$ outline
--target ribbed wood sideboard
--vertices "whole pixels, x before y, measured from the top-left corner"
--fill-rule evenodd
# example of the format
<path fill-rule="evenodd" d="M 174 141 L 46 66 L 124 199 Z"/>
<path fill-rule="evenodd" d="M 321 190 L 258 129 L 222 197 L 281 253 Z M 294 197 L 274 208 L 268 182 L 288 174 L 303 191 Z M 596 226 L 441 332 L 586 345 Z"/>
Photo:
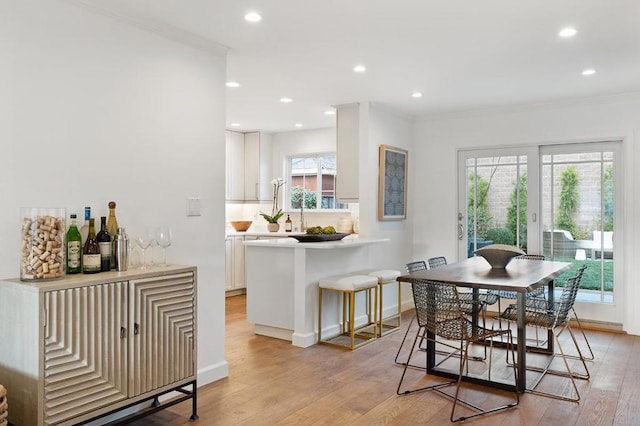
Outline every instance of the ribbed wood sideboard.
<path fill-rule="evenodd" d="M 140 409 L 129 416 L 138 417 L 188 399 L 192 399 L 193 409 L 192 418 L 196 419 L 196 356 L 197 352 L 196 325 L 196 291 L 197 269 L 190 266 L 165 266 L 121 272 L 109 272 L 92 275 L 75 275 L 49 282 L 25 282 L 15 279 L 0 281 L 0 381 L 11 398 L 9 421 L 16 426 L 76 424 L 117 412 L 126 407 L 142 404 Z M 158 396 L 174 391 L 179 391 L 177 398 L 161 404 Z"/>

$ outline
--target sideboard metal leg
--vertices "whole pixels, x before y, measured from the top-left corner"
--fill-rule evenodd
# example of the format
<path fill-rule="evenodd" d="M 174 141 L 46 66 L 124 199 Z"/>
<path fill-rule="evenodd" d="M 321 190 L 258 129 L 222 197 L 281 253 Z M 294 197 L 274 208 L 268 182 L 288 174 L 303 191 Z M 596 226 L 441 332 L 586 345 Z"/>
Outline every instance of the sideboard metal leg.
<path fill-rule="evenodd" d="M 193 381 L 192 398 L 192 414 L 190 418 L 190 420 L 194 421 L 199 419 L 199 417 L 197 414 L 197 381 Z"/>

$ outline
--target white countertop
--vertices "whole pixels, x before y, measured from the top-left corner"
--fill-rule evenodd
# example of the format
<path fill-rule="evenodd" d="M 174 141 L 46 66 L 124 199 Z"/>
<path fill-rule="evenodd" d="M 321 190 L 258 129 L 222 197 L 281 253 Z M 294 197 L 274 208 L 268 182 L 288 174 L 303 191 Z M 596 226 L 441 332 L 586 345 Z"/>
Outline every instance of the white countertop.
<path fill-rule="evenodd" d="M 359 237 L 358 234 L 352 234 L 341 240 L 335 241 L 313 242 L 307 242 L 303 243 L 291 238 L 284 238 L 261 240 L 244 241 L 244 246 L 255 246 L 273 248 L 295 248 L 318 249 L 326 249 L 345 248 L 356 247 L 379 243 L 388 242 L 389 238 L 379 238 Z"/>
<path fill-rule="evenodd" d="M 225 232 L 227 237 L 239 237 L 243 236 L 258 237 L 262 236 L 267 237 L 277 237 L 284 238 L 290 235 L 298 235 L 305 234 L 305 232 L 286 232 L 282 230 L 276 232 L 262 231 L 244 231 L 240 232 L 233 230 Z"/>

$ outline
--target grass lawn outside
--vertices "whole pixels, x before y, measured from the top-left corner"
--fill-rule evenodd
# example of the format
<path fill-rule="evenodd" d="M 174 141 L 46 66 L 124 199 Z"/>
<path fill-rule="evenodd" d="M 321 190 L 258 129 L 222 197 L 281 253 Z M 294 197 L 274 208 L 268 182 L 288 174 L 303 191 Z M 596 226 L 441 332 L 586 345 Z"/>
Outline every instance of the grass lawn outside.
<path fill-rule="evenodd" d="M 613 291 L 613 260 L 607 259 L 603 261 L 599 259 L 595 260 L 582 260 L 578 261 L 571 258 L 557 258 L 553 260 L 567 262 L 573 263 L 571 268 L 555 280 L 555 287 L 563 287 L 566 279 L 575 275 L 577 271 L 583 264 L 588 265 L 581 280 L 580 289 L 601 291 L 601 277 L 604 276 L 604 291 Z M 601 270 L 602 266 L 605 269 Z"/>

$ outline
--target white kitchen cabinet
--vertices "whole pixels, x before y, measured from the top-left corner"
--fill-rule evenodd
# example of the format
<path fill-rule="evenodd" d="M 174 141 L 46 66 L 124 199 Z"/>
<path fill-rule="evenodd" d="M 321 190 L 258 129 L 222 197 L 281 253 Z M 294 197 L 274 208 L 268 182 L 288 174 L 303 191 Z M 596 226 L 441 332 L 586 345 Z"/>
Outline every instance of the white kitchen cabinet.
<path fill-rule="evenodd" d="M 234 295 L 240 293 L 246 288 L 245 279 L 245 261 L 244 236 L 230 236 L 226 238 L 225 244 L 225 291 L 234 291 L 229 295 Z"/>
<path fill-rule="evenodd" d="M 355 103 L 336 106 L 336 125 L 337 129 L 336 140 L 336 196 L 340 203 L 359 202 L 359 166 L 360 156 L 359 152 L 361 133 L 361 121 L 362 117 L 360 104 Z"/>
<path fill-rule="evenodd" d="M 245 133 L 244 138 L 245 149 L 244 166 L 244 192 L 246 201 L 260 200 L 260 170 L 261 166 L 260 161 L 260 153 L 261 149 L 260 144 L 260 135 L 257 131 L 250 133 Z"/>
<path fill-rule="evenodd" d="M 234 260 L 233 251 L 233 247 L 234 237 L 226 237 L 225 240 L 225 291 L 233 290 L 234 284 L 234 279 L 233 258 Z"/>
<path fill-rule="evenodd" d="M 245 188 L 244 180 L 245 160 L 244 162 L 245 154 L 244 134 L 230 131 L 226 131 L 226 136 L 225 140 L 226 144 L 226 200 L 244 200 L 245 196 L 244 194 Z"/>
<path fill-rule="evenodd" d="M 270 181 L 274 178 L 271 175 L 271 151 L 271 135 L 259 132 L 240 133 L 231 131 L 226 131 L 226 175 L 227 179 L 226 192 L 226 201 L 271 201 L 271 195 Z"/>
<path fill-rule="evenodd" d="M 160 394 L 180 389 L 182 395 L 177 400 L 192 399 L 193 418 L 196 418 L 196 267 L 167 266 L 144 271 L 109 272 L 92 275 L 77 275 L 50 282 L 22 282 L 16 279 L 0 281 L 0 323 L 6 325 L 0 328 L 0 381 L 12 397 L 8 421 L 19 426 L 76 424 L 97 418 L 130 405 L 156 399 Z"/>

